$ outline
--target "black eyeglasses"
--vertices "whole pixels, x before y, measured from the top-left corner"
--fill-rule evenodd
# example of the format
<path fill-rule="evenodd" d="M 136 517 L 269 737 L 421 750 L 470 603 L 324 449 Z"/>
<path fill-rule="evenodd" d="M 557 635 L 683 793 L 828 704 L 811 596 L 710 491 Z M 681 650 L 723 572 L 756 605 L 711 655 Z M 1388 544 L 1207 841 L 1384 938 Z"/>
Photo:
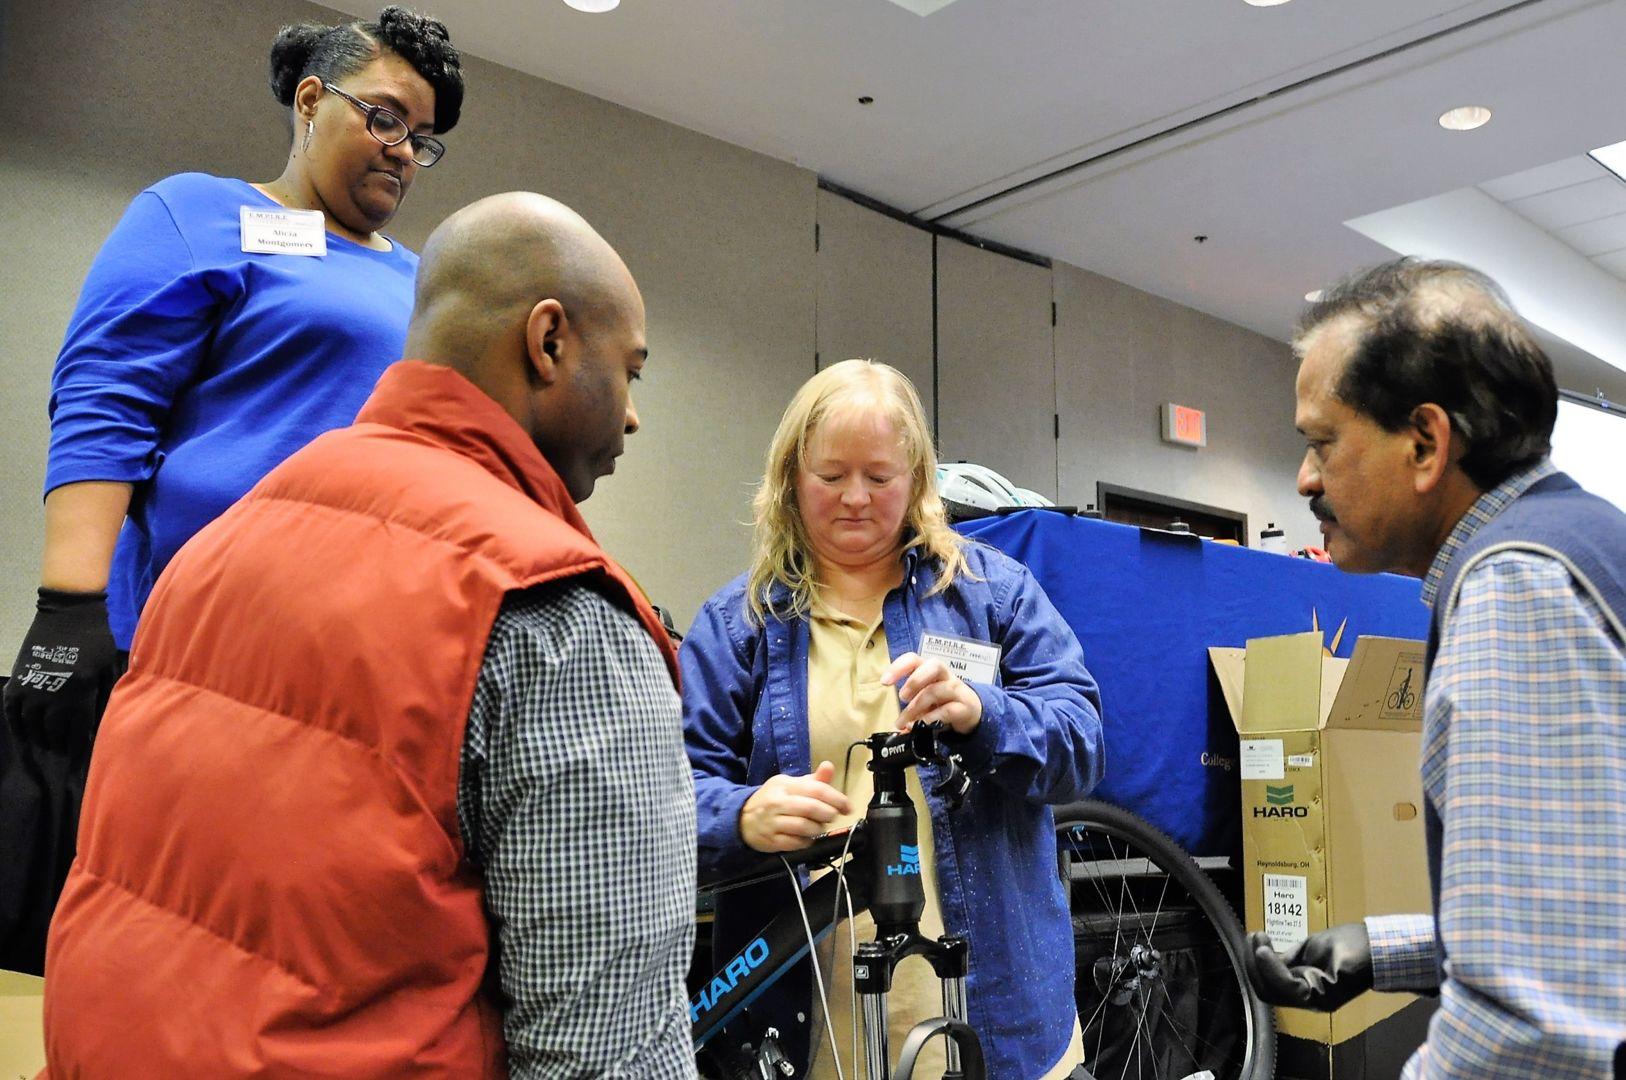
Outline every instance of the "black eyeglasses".
<path fill-rule="evenodd" d="M 364 113 L 369 134 L 385 146 L 395 146 L 410 140 L 413 160 L 421 167 L 431 167 L 445 154 L 445 146 L 441 141 L 430 136 L 413 133 L 404 120 L 384 107 L 367 103 L 323 80 L 322 84 L 324 88 L 349 102 Z"/>

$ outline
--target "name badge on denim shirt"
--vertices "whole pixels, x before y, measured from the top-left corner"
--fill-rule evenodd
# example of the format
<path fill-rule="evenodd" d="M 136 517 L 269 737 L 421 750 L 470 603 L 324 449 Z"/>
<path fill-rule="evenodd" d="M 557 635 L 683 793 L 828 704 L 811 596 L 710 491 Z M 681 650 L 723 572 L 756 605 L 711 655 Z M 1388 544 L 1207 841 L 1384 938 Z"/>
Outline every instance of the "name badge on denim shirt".
<path fill-rule="evenodd" d="M 324 257 L 327 251 L 324 215 L 320 211 L 283 208 L 259 208 L 240 206 L 241 250 L 246 253 L 285 254 Z"/>
<path fill-rule="evenodd" d="M 995 685 L 1002 649 L 996 644 L 927 631 L 922 635 L 919 653 L 923 658 L 935 658 L 941 660 L 951 672 L 963 681 Z"/>

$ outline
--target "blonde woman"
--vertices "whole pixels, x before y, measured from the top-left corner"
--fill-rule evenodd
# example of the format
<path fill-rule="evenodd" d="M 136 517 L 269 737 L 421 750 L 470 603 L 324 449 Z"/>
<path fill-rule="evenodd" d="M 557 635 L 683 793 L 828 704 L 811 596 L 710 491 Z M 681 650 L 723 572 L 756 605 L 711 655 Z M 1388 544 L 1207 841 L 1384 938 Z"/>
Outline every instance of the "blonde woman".
<path fill-rule="evenodd" d="M 701 610 L 681 652 L 687 746 L 696 781 L 701 867 L 717 869 L 759 853 L 797 851 L 820 833 L 856 820 L 870 797 L 870 775 L 856 753 L 850 769 L 838 769 L 849 743 L 876 731 L 938 721 L 977 782 L 961 808 L 952 811 L 911 773 L 910 793 L 920 815 L 926 934 L 955 933 L 970 939 L 969 1020 L 983 1044 L 991 1076 L 1021 1080 L 1066 1076 L 1081 1059 L 1074 1005 L 1071 925 L 1056 867 L 1051 806 L 1085 797 L 1102 775 L 1103 753 L 1098 694 L 1075 638 L 1026 568 L 994 550 L 963 539 L 947 526 L 935 485 L 935 458 L 918 395 L 899 371 L 881 364 L 852 359 L 819 372 L 795 395 L 775 434 L 756 501 L 751 569 L 713 596 Z M 790 976 L 751 1006 L 757 1019 L 780 1029 L 799 1074 L 836 1075 L 809 978 Z M 784 881 L 720 896 L 713 946 L 725 958 L 747 942 L 772 908 L 789 900 Z M 890 997 L 893 1048 L 912 1024 L 942 1011 L 934 975 L 914 958 L 899 966 Z M 934 633 L 996 645 L 998 664 L 979 681 L 955 677 L 923 637 Z M 830 1011 L 844 1065 L 851 1054 L 851 976 L 846 934 L 841 932 L 830 977 Z M 859 917 L 860 941 L 874 925 Z"/>

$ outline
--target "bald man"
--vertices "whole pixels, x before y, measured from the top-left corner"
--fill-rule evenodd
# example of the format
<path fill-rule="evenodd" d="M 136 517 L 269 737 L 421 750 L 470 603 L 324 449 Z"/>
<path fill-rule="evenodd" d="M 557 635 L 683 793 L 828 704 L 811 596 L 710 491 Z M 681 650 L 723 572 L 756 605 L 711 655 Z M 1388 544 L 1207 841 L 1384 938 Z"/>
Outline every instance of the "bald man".
<path fill-rule="evenodd" d="M 607 243 L 566 206 L 517 192 L 485 199 L 448 218 L 424 247 L 406 359 L 387 370 L 353 427 L 325 435 L 283 464 L 181 551 L 157 585 L 102 728 L 86 797 L 79 854 L 52 927 L 47 952 L 46 1032 L 49 1076 L 180 1077 L 693 1077 L 684 979 L 692 949 L 695 821 L 669 638 L 640 591 L 593 539 L 577 510 L 639 427 L 628 389 L 647 361 L 643 303 L 629 271 Z"/>

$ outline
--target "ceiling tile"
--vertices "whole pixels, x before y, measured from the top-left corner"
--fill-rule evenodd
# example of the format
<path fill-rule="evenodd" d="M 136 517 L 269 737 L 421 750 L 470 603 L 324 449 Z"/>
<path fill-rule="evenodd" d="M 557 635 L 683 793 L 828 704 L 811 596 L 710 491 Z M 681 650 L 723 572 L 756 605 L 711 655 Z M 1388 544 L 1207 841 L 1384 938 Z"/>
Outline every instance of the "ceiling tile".
<path fill-rule="evenodd" d="M 1591 181 L 1542 193 L 1507 203 L 1510 209 L 1547 230 L 1554 231 L 1626 213 L 1626 184 L 1609 174 Z"/>
<path fill-rule="evenodd" d="M 1615 251 L 1626 247 L 1626 212 L 1607 218 L 1589 222 L 1566 229 L 1557 230 L 1553 235 L 1585 256 L 1594 257 Z"/>
<path fill-rule="evenodd" d="M 1598 265 L 1621 280 L 1626 281 L 1626 247 L 1594 258 L 1593 261 Z"/>
<path fill-rule="evenodd" d="M 1504 203 L 1549 191 L 1595 180 L 1608 174 L 1589 157 L 1582 154 L 1503 177 L 1483 182 L 1478 185 L 1482 191 Z"/>

